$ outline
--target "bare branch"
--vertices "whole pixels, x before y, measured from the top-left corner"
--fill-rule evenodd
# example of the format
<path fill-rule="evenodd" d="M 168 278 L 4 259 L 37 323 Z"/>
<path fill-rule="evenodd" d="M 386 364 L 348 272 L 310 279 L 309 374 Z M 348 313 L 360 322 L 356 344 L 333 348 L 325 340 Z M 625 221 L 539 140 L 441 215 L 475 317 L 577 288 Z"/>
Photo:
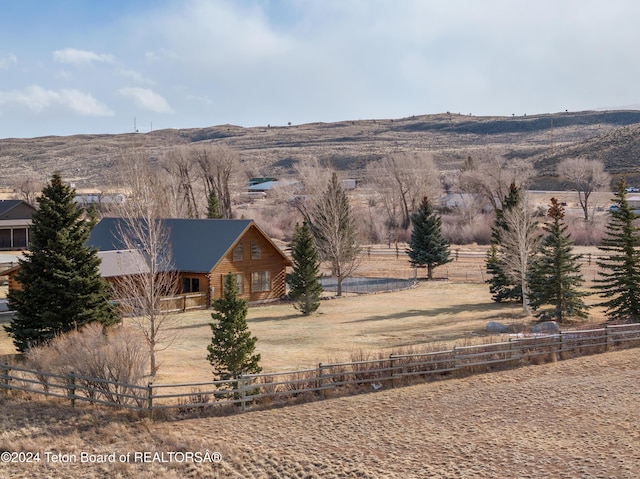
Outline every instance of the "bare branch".
<path fill-rule="evenodd" d="M 602 161 L 583 158 L 570 158 L 562 161 L 557 167 L 557 174 L 568 181 L 572 186 L 574 190 L 578 192 L 579 203 L 582 208 L 585 222 L 593 221 L 593 210 L 594 212 L 597 204 L 590 204 L 590 198 L 592 193 L 601 189 L 610 187 L 611 179 L 611 175 L 604 171 L 604 165 Z"/>

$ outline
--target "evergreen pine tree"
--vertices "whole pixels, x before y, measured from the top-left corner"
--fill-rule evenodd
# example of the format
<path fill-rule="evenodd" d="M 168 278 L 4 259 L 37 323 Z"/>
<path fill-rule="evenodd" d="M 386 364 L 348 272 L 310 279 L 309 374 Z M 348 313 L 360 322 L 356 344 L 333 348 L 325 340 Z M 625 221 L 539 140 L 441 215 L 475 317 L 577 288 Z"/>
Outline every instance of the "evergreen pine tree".
<path fill-rule="evenodd" d="M 522 291 L 520 285 L 514 285 L 514 282 L 508 278 L 504 272 L 504 267 L 499 259 L 498 252 L 498 246 L 493 242 L 487 252 L 485 261 L 487 274 L 491 277 L 485 281 L 489 284 L 489 290 L 492 295 L 492 299 L 497 302 L 513 301 L 519 303 L 522 299 Z"/>
<path fill-rule="evenodd" d="M 565 213 L 563 208 L 556 199 L 552 197 L 547 216 L 552 220 L 550 224 L 544 225 L 547 233 L 540 246 L 538 256 L 533 260 L 528 280 L 529 284 L 529 297 L 531 309 L 538 310 L 545 305 L 551 305 L 553 309 L 540 311 L 536 316 L 543 319 L 552 319 L 558 322 L 564 322 L 569 317 L 586 318 L 588 308 L 583 299 L 588 293 L 578 290 L 584 281 L 580 271 L 579 260 L 582 256 L 572 254 L 573 245 L 564 220 Z"/>
<path fill-rule="evenodd" d="M 293 267 L 293 271 L 287 277 L 287 282 L 290 286 L 289 297 L 294 303 L 294 307 L 303 313 L 303 315 L 309 315 L 318 309 L 320 302 L 320 296 L 322 292 L 322 287 L 319 281 L 320 274 L 319 273 L 320 264 L 314 239 L 309 226 L 306 220 L 301 226 L 296 223 L 294 235 L 291 245 L 291 250 Z"/>
<path fill-rule="evenodd" d="M 225 277 L 224 290 L 221 298 L 214 300 L 213 305 L 215 312 L 211 315 L 215 321 L 209 324 L 212 330 L 212 340 L 209 346 L 207 359 L 213 367 L 215 377 L 222 380 L 236 379 L 244 373 L 258 373 L 263 369 L 259 366 L 260 354 L 254 354 L 257 338 L 252 336 L 248 328 L 246 318 L 248 309 L 246 301 L 238 297 L 238 290 L 235 276 L 231 272 Z"/>
<path fill-rule="evenodd" d="M 489 285 L 489 289 L 492 295 L 492 299 L 497 302 L 510 301 L 522 302 L 522 287 L 520 283 L 510 279 L 506 273 L 503 259 L 504 251 L 499 247 L 502 243 L 502 237 L 508 229 L 508 227 L 505 217 L 505 213 L 515 208 L 520 203 L 520 193 L 518 188 L 515 183 L 511 183 L 508 195 L 502 200 L 502 207 L 495 210 L 496 217 L 491 236 L 491 249 L 488 251 L 486 261 L 486 270 L 490 277 L 486 281 Z"/>
<path fill-rule="evenodd" d="M 207 212 L 207 218 L 212 219 L 218 219 L 223 218 L 223 214 L 222 214 L 219 201 L 214 191 L 211 191 L 208 197 Z"/>
<path fill-rule="evenodd" d="M 450 261 L 450 254 L 449 243 L 442 235 L 440 217 L 436 214 L 427 198 L 424 197 L 418 209 L 413 213 L 411 217 L 413 228 L 407 251 L 411 263 L 414 267 L 427 267 L 427 280 L 433 279 L 433 271 L 435 267 L 445 264 Z"/>
<path fill-rule="evenodd" d="M 84 210 L 74 203 L 75 190 L 63 183 L 60 175 L 56 173 L 37 200 L 38 208 L 33 217 L 28 248 L 24 259 L 19 260 L 20 269 L 15 276 L 22 289 L 12 289 L 8 295 L 9 305 L 16 313 L 9 326 L 5 328 L 19 351 L 24 351 L 33 346 L 47 343 L 57 335 L 73 330 L 93 321 L 98 321 L 105 325 L 116 323 L 118 319 L 109 302 L 108 285 L 99 273 L 100 260 L 95 249 L 86 246 L 90 232 L 97 222 L 94 216 L 83 220 Z"/>
<path fill-rule="evenodd" d="M 614 201 L 614 207 L 611 211 L 609 220 L 606 226 L 606 235 L 598 248 L 605 254 L 596 262 L 601 271 L 594 287 L 598 290 L 601 297 L 608 299 L 597 305 L 606 307 L 606 315 L 613 321 L 623 321 L 640 322 L 640 229 L 636 224 L 636 220 L 640 217 L 631 209 L 626 196 L 626 182 L 622 180 L 617 183 Z"/>

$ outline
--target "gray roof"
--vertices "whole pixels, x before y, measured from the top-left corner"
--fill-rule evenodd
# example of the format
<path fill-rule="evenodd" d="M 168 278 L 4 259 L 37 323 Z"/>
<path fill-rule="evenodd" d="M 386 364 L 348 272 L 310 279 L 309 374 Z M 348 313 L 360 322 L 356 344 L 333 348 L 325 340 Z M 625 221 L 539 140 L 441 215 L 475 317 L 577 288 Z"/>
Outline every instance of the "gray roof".
<path fill-rule="evenodd" d="M 254 222 L 252 220 L 234 219 L 162 219 L 161 221 L 166 228 L 171 248 L 172 260 L 177 271 L 209 273 Z M 127 248 L 119 234 L 118 224 L 124 225 L 125 220 L 121 218 L 103 218 L 92 230 L 87 244 L 101 251 L 123 250 Z"/>
<path fill-rule="evenodd" d="M 0 215 L 19 205 L 24 202 L 21 200 L 0 200 Z"/>
<path fill-rule="evenodd" d="M 26 216 L 24 218 L 31 218 L 31 214 L 37 210 L 34 207 L 28 203 L 22 200 L 0 200 L 0 217 L 9 213 L 13 210 L 17 208 L 21 208 Z M 18 212 L 21 210 L 17 210 Z"/>
<path fill-rule="evenodd" d="M 136 250 L 114 250 L 112 251 L 99 251 L 98 256 L 101 261 L 99 268 L 100 275 L 105 278 L 114 277 L 134 275 L 141 274 L 149 272 L 149 267 L 144 257 L 140 251 Z"/>

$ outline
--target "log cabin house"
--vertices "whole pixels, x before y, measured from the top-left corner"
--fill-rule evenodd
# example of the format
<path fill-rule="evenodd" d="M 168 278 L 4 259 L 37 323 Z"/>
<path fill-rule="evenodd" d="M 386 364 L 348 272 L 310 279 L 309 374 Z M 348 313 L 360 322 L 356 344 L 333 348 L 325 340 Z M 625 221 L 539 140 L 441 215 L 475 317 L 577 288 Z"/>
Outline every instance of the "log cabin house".
<path fill-rule="evenodd" d="M 179 278 L 182 295 L 199 293 L 205 306 L 210 305 L 212 300 L 221 297 L 225 276 L 230 272 L 235 275 L 240 297 L 250 302 L 264 302 L 278 299 L 286 295 L 286 267 L 291 265 L 289 259 L 265 233 L 252 220 L 234 219 L 162 219 L 162 223 L 167 235 L 173 267 Z M 106 255 L 105 252 L 126 251 L 126 247 L 119 233 L 125 220 L 121 218 L 103 218 L 92 231 L 88 243 L 99 250 L 99 254 L 106 263 L 101 267 L 107 280 L 115 280 L 119 268 L 111 269 L 107 263 L 116 259 L 118 255 Z"/>

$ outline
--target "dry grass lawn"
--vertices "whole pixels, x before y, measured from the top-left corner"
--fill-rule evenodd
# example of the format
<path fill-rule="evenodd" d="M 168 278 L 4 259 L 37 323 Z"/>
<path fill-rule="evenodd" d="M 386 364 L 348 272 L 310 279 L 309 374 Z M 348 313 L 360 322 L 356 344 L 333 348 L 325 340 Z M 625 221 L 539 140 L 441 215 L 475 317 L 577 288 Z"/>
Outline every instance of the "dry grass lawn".
<path fill-rule="evenodd" d="M 446 274 L 455 281 L 421 282 L 417 288 L 398 292 L 346 297 L 322 301 L 319 311 L 308 317 L 301 316 L 289 303 L 279 303 L 250 307 L 247 321 L 252 334 L 258 337 L 257 350 L 262 356 L 261 364 L 265 372 L 284 371 L 316 367 L 319 362 L 349 361 L 353 353 L 387 354 L 408 348 L 422 349 L 431 347 L 460 345 L 475 341 L 500 340 L 496 337 L 486 337 L 485 326 L 488 321 L 499 321 L 508 324 L 530 324 L 532 319 L 523 316 L 519 304 L 495 304 L 480 276 L 472 276 L 470 272 L 480 271 L 484 264 L 483 247 L 464 246 L 459 259 L 436 271 L 436 276 Z M 193 311 L 176 316 L 175 326 L 176 339 L 168 349 L 159 353 L 160 371 L 154 383 L 196 382 L 209 381 L 212 377 L 211 368 L 206 359 L 207 347 L 211 339 L 211 311 Z M 372 254 L 361 266 L 360 275 L 370 276 L 411 277 L 406 256 L 396 258 L 395 254 Z M 10 354 L 16 352 L 4 329 L 0 327 L 0 354 Z M 597 309 L 592 312 L 591 322 L 602 321 L 601 312 Z M 594 297 L 588 300 L 594 302 L 598 299 Z M 471 277 L 473 281 L 463 282 Z"/>
<path fill-rule="evenodd" d="M 290 304 L 276 304 L 251 308 L 248 319 L 249 329 L 258 339 L 257 350 L 262 356 L 262 365 L 266 372 L 316 367 L 318 362 L 347 361 L 353 352 L 395 351 L 408 347 L 423 347 L 428 344 L 461 342 L 483 332 L 487 321 L 500 320 L 507 322 L 520 321 L 519 307 L 512 305 L 502 306 L 491 303 L 486 285 L 435 282 L 429 284 L 421 283 L 418 288 L 400 292 L 352 297 L 323 301 L 318 313 L 308 317 L 301 316 Z M 195 382 L 211 378 L 210 368 L 206 360 L 206 348 L 211 338 L 210 311 L 197 311 L 179 316 L 178 336 L 172 347 L 160 354 L 161 368 L 157 382 L 169 382 L 174 378 L 192 378 Z"/>
<path fill-rule="evenodd" d="M 427 478 L 636 478 L 640 463 L 637 399 L 640 393 L 637 369 L 638 349 L 633 349 L 518 369 L 381 391 L 223 417 L 187 419 L 174 412 L 153 422 L 141 416 L 83 404 L 72 410 L 67 403 L 46 402 L 25 395 L 0 396 L 0 452 L 40 452 L 40 463 L 0 463 L 0 478 L 68 477 L 97 478 Z M 484 283 L 438 282 L 424 283 L 409 291 L 322 301 L 320 313 L 304 318 L 286 303 L 250 308 L 249 327 L 257 337 L 264 368 L 269 371 L 316 366 L 318 361 L 347 360 L 353 351 L 377 352 L 494 339 L 481 337 L 487 320 L 524 323 L 519 306 L 494 304 Z M 210 335 L 208 310 L 179 315 L 176 331 L 180 334 L 171 348 L 160 354 L 161 368 L 157 382 L 207 381 L 212 375 L 205 357 Z M 363 274 L 402 273 L 407 263 L 388 256 L 375 256 L 363 266 Z M 199 453 L 220 452 L 221 463 L 169 461 L 169 453 Z M 116 463 L 98 464 L 81 463 L 82 453 L 98 454 L 116 458 Z M 450 265 L 451 273 L 475 268 L 481 259 L 462 259 Z M 153 455 L 145 462 L 133 462 L 135 452 L 165 453 L 164 459 Z M 0 353 L 12 352 L 10 342 L 0 327 Z M 54 463 L 44 452 L 68 454 L 69 463 Z M 601 320 L 601 312 L 595 311 L 593 321 Z M 120 462 L 129 453 L 132 460 Z"/>

